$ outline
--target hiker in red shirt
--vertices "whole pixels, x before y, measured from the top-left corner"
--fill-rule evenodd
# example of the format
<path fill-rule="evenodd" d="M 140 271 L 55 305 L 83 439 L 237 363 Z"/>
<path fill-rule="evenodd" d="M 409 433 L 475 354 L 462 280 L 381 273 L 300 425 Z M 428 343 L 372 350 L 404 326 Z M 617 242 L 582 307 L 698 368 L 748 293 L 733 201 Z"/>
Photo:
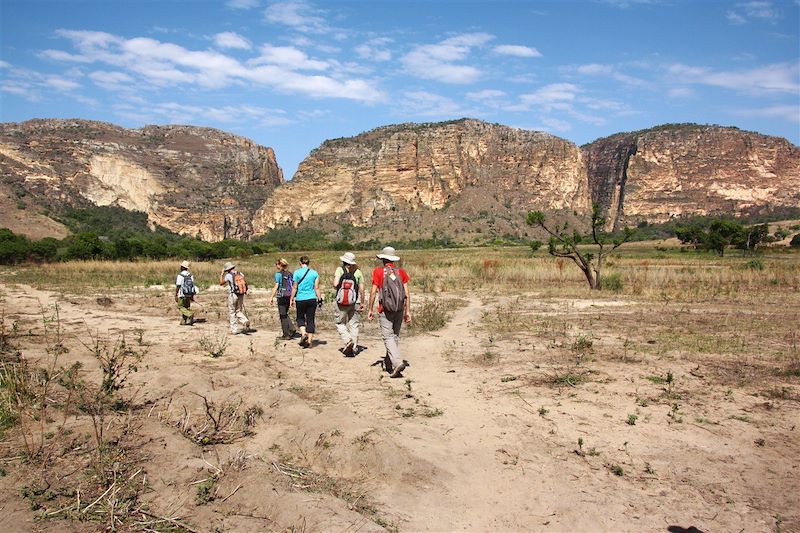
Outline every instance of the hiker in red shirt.
<path fill-rule="evenodd" d="M 393 247 L 388 246 L 375 256 L 383 261 L 383 265 L 375 268 L 372 274 L 372 288 L 370 294 L 367 319 L 374 320 L 373 307 L 376 295 L 379 294 L 378 308 L 380 329 L 386 348 L 386 356 L 384 360 L 384 367 L 392 378 L 402 377 L 402 371 L 409 366 L 409 362 L 401 358 L 399 347 L 399 335 L 403 321 L 411 323 L 410 302 L 410 295 L 408 287 L 409 276 L 404 269 L 397 267 L 394 263 L 400 260 Z"/>

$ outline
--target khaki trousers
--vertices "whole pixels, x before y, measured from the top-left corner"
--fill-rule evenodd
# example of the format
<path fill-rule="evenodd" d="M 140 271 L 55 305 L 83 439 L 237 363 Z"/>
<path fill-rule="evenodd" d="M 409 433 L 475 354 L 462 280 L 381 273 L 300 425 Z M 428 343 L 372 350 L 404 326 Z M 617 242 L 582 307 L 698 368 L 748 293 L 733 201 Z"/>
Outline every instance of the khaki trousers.
<path fill-rule="evenodd" d="M 399 367 L 403 362 L 400 352 L 399 345 L 399 338 L 401 327 L 403 323 L 404 311 L 400 311 L 393 313 L 384 312 L 379 315 L 379 323 L 382 337 L 389 357 L 394 368 Z"/>
<path fill-rule="evenodd" d="M 230 292 L 228 299 L 228 308 L 231 331 L 233 333 L 237 333 L 249 327 L 249 320 L 245 315 L 243 311 L 244 305 L 244 295 L 238 295 Z"/>
<path fill-rule="evenodd" d="M 346 344 L 352 342 L 355 347 L 357 344 L 360 326 L 360 314 L 356 309 L 357 305 L 341 306 L 337 304 L 334 315 L 334 321 L 338 332 L 342 340 Z"/>

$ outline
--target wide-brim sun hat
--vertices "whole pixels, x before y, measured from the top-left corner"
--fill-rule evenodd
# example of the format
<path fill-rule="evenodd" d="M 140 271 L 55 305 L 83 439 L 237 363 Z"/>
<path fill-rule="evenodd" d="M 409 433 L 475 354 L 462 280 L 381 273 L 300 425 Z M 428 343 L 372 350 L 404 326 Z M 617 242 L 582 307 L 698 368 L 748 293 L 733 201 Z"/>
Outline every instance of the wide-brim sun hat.
<path fill-rule="evenodd" d="M 380 253 L 375 256 L 380 259 L 384 259 L 390 261 L 396 261 L 400 260 L 400 257 L 396 255 L 396 251 L 392 246 L 387 246 L 382 249 Z"/>
<path fill-rule="evenodd" d="M 180 266 L 183 268 L 184 268 L 188 269 L 190 265 L 189 261 L 185 260 L 181 262 Z"/>
<path fill-rule="evenodd" d="M 223 271 L 228 271 L 234 268 L 235 268 L 236 265 L 232 262 L 228 261 L 230 262 L 226 262 L 223 267 Z"/>
<path fill-rule="evenodd" d="M 354 254 L 350 252 L 346 252 L 339 258 L 341 261 L 350 265 L 355 265 L 356 263 L 356 258 Z"/>

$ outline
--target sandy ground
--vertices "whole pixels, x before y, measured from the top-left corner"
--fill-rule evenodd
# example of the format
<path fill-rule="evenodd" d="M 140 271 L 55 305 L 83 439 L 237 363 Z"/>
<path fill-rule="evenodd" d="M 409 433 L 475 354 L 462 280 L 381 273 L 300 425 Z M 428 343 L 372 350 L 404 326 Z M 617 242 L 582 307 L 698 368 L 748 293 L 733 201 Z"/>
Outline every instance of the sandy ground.
<path fill-rule="evenodd" d="M 99 379 L 96 362 L 81 343 L 91 331 L 108 338 L 140 336 L 149 353 L 125 390 L 135 397 L 139 425 L 136 436 L 149 489 L 142 497 L 157 515 L 184 518 L 194 531 L 548 531 L 676 531 L 693 526 L 703 531 L 800 531 L 800 388 L 796 377 L 773 377 L 757 353 L 675 349 L 668 340 L 677 324 L 706 315 L 703 308 L 677 310 L 627 299 L 539 300 L 535 294 L 506 298 L 458 296 L 458 305 L 446 327 L 436 332 L 403 336 L 402 349 L 411 366 L 400 379 L 391 379 L 372 363 L 384 355 L 376 324 L 365 324 L 360 342 L 366 349 L 353 359 L 342 358 L 329 307 L 321 314 L 318 346 L 303 350 L 296 342 L 277 341 L 277 312 L 267 304 L 264 290 L 249 296 L 247 305 L 256 333 L 231 337 L 222 357 L 209 358 L 199 344 L 227 338 L 223 293 L 209 292 L 200 296 L 196 314 L 206 322 L 181 328 L 168 290 L 153 288 L 116 295 L 108 306 L 93 295 L 66 296 L 22 286 L 2 286 L 7 324 L 14 320 L 24 334 L 17 340 L 27 358 L 41 357 L 41 308 L 58 303 L 69 350 L 64 363 L 79 360 Z M 213 402 L 240 402 L 263 410 L 251 433 L 226 444 L 200 446 L 179 430 L 203 418 L 203 396 Z M 0 531 L 98 531 L 97 523 L 36 519 L 19 492 L 28 471 L 11 460 L 0 482 Z M 197 482 L 216 474 L 215 497 L 207 503 L 196 503 Z M 680 312 L 662 325 L 644 326 L 649 312 L 665 316 Z M 672 385 L 657 380 L 672 372 Z"/>

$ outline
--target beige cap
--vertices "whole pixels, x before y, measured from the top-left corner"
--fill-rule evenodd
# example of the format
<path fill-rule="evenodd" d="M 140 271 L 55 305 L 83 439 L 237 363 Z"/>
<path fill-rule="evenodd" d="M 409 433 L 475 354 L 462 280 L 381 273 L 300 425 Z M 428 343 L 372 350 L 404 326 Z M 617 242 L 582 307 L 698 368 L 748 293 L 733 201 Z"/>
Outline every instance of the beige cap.
<path fill-rule="evenodd" d="M 345 252 L 340 258 L 341 261 L 350 265 L 355 265 L 356 263 L 356 259 L 355 255 L 351 252 Z"/>

